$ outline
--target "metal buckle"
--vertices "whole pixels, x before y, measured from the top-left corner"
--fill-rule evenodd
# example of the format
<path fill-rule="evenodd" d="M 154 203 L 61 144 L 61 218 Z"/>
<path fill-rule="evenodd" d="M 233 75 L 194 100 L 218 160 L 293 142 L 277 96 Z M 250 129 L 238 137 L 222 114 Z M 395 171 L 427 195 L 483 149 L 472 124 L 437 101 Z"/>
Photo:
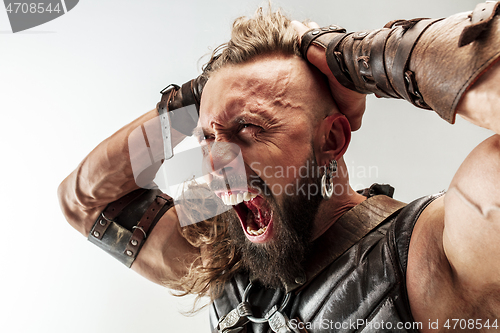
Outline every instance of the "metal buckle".
<path fill-rule="evenodd" d="M 169 84 L 169 85 L 165 87 L 165 88 L 160 91 L 160 92 L 162 95 L 166 93 L 167 92 L 172 89 L 176 89 L 176 90 L 180 89 L 180 86 L 179 86 L 175 84 Z"/>
<path fill-rule="evenodd" d="M 284 309 L 288 304 L 290 300 L 291 292 L 290 292 L 285 295 L 285 296 L 279 308 L 278 309 L 279 312 L 283 311 Z M 258 318 L 251 315 L 247 316 L 247 317 L 251 322 L 258 323 L 265 323 L 269 321 L 269 318 Z M 248 299 L 249 297 L 250 292 L 253 286 L 254 285 L 250 282 L 246 289 L 245 289 L 243 297 L 243 302 L 245 302 L 249 303 Z"/>

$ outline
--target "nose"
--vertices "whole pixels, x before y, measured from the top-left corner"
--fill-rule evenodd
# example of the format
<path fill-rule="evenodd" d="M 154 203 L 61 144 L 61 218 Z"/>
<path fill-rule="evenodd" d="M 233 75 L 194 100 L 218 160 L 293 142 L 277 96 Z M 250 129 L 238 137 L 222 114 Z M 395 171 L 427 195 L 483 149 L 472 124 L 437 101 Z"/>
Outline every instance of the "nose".
<path fill-rule="evenodd" d="M 245 168 L 241 152 L 239 146 L 233 143 L 218 141 L 211 143 L 209 150 L 209 154 L 206 155 L 204 159 L 204 170 L 211 178 L 226 178 L 230 176 L 238 176 L 245 175 Z"/>

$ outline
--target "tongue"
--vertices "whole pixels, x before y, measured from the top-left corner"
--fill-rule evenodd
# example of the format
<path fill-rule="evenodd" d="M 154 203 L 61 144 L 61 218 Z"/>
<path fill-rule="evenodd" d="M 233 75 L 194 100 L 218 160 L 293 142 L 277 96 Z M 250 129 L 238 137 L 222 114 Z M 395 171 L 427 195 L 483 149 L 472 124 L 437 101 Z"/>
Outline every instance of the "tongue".
<path fill-rule="evenodd" d="M 269 224 L 271 212 L 268 205 L 266 201 L 260 197 L 257 197 L 249 201 L 244 202 L 248 209 L 253 213 L 254 217 L 253 221 L 259 228 L 263 228 Z"/>

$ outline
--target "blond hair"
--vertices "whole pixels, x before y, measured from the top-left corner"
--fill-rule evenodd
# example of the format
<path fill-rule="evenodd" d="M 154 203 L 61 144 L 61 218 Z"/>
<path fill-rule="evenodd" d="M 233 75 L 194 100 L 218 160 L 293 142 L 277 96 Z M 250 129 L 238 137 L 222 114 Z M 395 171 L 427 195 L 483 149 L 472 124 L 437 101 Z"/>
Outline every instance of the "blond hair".
<path fill-rule="evenodd" d="M 215 49 L 211 56 L 210 61 L 204 66 L 204 74 L 207 78 L 219 69 L 225 66 L 238 64 L 247 62 L 261 55 L 273 54 L 292 55 L 301 56 L 297 36 L 295 31 L 291 25 L 291 20 L 287 18 L 279 9 L 273 13 L 269 4 L 268 12 L 264 12 L 262 7 L 257 10 L 253 17 L 239 17 L 234 21 L 230 41 L 221 45 Z"/>

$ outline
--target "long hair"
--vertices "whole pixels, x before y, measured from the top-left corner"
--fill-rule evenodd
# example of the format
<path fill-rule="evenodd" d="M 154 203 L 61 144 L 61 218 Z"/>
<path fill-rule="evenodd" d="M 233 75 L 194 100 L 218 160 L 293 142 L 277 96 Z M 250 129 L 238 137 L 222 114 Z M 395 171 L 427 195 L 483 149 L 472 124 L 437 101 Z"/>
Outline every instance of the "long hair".
<path fill-rule="evenodd" d="M 201 297 L 209 296 L 212 301 L 221 295 L 226 282 L 232 278 L 242 267 L 237 247 L 228 236 L 227 216 L 235 213 L 231 211 L 222 214 L 211 219 L 181 228 L 181 233 L 190 244 L 200 249 L 205 254 L 192 264 L 187 275 L 175 283 L 169 282 L 168 287 L 184 291 L 178 295 L 194 294 L 198 295 L 195 307 Z M 230 41 L 217 47 L 212 54 L 210 60 L 204 68 L 203 76 L 207 79 L 219 69 L 225 66 L 245 63 L 259 56 L 273 53 L 292 56 L 300 56 L 299 47 L 295 30 L 291 27 L 290 20 L 278 10 L 273 13 L 270 4 L 268 10 L 258 9 L 253 17 L 239 17 L 234 21 Z M 204 209 L 199 207 L 195 209 Z"/>

